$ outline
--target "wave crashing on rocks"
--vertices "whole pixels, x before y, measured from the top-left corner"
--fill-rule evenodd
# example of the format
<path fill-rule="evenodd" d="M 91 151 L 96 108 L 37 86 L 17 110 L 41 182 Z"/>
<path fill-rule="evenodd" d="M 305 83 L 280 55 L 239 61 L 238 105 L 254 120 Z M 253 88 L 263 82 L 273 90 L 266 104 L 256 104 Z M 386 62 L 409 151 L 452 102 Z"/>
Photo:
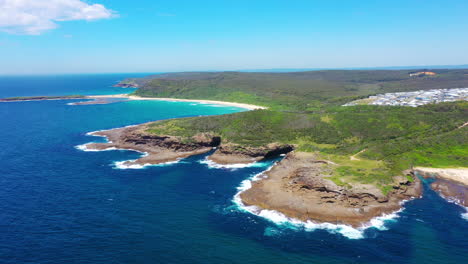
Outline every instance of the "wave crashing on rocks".
<path fill-rule="evenodd" d="M 234 169 L 232 170 L 244 168 L 260 167 L 266 167 L 270 164 L 269 163 L 263 162 L 241 163 L 233 164 L 220 164 L 215 162 L 207 158 L 204 159 L 199 161 L 200 164 L 205 164 L 211 169 Z"/>
<path fill-rule="evenodd" d="M 272 169 L 277 164 L 275 163 L 265 171 L 254 175 L 248 179 L 242 181 L 239 187 L 237 187 L 238 192 L 234 195 L 233 201 L 239 211 L 250 213 L 263 218 L 279 226 L 294 229 L 301 228 L 306 231 L 314 231 L 318 229 L 325 230 L 333 234 L 340 234 L 349 239 L 361 239 L 365 238 L 364 230 L 374 228 L 381 231 L 388 230 L 385 223 L 394 221 L 399 217 L 399 213 L 403 211 L 403 209 L 371 219 L 369 222 L 364 224 L 360 228 L 355 228 L 349 225 L 328 223 L 317 223 L 310 221 L 305 222 L 300 220 L 288 217 L 280 212 L 272 210 L 262 209 L 256 206 L 248 206 L 243 203 L 240 194 L 252 187 L 252 182 L 260 180 L 265 177 L 264 173 Z M 403 205 L 406 201 L 402 201 Z"/>

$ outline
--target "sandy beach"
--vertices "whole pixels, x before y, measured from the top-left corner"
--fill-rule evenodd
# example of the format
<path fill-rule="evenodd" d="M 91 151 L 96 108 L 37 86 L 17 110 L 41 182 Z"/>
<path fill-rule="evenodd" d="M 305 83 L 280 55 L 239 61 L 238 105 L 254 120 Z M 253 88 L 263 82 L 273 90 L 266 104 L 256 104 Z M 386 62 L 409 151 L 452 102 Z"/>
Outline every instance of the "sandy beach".
<path fill-rule="evenodd" d="M 185 99 L 167 98 L 145 97 L 136 96 L 125 94 L 117 94 L 115 95 L 99 95 L 87 96 L 86 98 L 90 99 L 94 99 L 117 98 L 126 98 L 130 100 L 151 100 L 166 101 L 185 102 L 189 102 L 207 104 L 213 104 L 229 106 L 237 107 L 246 109 L 250 110 L 263 109 L 267 109 L 267 107 L 260 106 L 249 104 L 230 102 L 210 100 Z"/>

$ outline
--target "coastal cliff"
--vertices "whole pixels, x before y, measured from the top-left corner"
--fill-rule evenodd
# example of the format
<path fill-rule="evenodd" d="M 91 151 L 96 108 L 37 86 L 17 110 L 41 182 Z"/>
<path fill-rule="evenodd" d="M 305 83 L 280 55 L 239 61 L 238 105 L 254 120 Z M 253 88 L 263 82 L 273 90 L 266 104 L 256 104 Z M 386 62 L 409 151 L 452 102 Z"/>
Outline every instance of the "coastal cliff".
<path fill-rule="evenodd" d="M 231 144 L 227 143 L 229 144 L 224 144 L 219 147 L 216 152 L 209 156 L 208 159 L 216 163 L 221 164 L 235 164 L 250 163 L 260 161 L 260 160 L 275 157 L 290 152 L 295 148 L 291 145 L 274 143 L 259 147 L 243 147 L 235 144 Z"/>
<path fill-rule="evenodd" d="M 175 161 L 193 155 L 202 154 L 207 152 L 219 145 L 219 138 L 206 134 L 198 134 L 192 137 L 190 141 L 184 141 L 177 137 L 169 136 L 157 136 L 146 132 L 147 124 L 95 132 L 90 135 L 106 137 L 108 141 L 107 143 L 90 143 L 85 145 L 86 149 L 91 150 L 124 149 L 138 151 L 146 154 L 138 159 L 124 162 L 122 165 L 127 167 L 151 165 Z"/>
<path fill-rule="evenodd" d="M 89 135 L 100 136 L 107 138 L 108 142 L 104 143 L 90 143 L 85 145 L 87 150 L 95 150 L 122 149 L 138 151 L 146 154 L 137 160 L 124 162 L 123 166 L 137 166 L 152 165 L 175 161 L 179 159 L 194 155 L 202 154 L 210 151 L 214 148 L 218 149 L 211 155 L 207 158 L 219 164 L 227 164 L 250 163 L 277 156 L 281 154 L 287 153 L 293 150 L 293 146 L 280 144 L 272 144 L 262 147 L 242 147 L 232 144 L 222 144 L 221 137 L 208 133 L 198 133 L 190 137 L 185 137 L 166 135 L 156 135 L 147 131 L 153 122 L 133 126 L 93 132 Z"/>

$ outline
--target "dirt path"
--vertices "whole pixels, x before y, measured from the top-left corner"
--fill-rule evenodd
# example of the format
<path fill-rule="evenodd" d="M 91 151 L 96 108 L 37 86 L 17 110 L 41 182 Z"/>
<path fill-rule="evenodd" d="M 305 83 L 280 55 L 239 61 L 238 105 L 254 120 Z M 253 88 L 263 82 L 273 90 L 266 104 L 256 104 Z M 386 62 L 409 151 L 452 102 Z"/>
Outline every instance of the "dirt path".
<path fill-rule="evenodd" d="M 350 155 L 350 160 L 352 160 L 357 161 L 361 159 L 357 158 L 358 155 L 366 151 L 368 149 L 364 149 L 355 154 L 351 156 Z"/>

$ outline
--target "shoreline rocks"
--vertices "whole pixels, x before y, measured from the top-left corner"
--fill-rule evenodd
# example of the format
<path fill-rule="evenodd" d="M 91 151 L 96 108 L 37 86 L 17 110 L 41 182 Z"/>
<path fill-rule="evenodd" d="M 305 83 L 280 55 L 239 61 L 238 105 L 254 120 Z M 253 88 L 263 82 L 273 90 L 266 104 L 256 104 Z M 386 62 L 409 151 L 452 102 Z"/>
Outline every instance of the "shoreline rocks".
<path fill-rule="evenodd" d="M 262 147 L 243 147 L 233 144 L 222 144 L 221 137 L 207 133 L 199 133 L 189 138 L 185 138 L 173 136 L 157 135 L 147 132 L 149 123 L 133 126 L 94 132 L 90 135 L 106 137 L 109 141 L 105 143 L 90 143 L 86 144 L 86 148 L 90 150 L 122 149 L 137 151 L 148 154 L 136 160 L 124 162 L 124 166 L 141 165 L 152 165 L 174 161 L 194 155 L 206 153 L 216 148 L 216 151 L 208 157 L 209 160 L 222 165 L 251 163 L 264 159 L 284 154 L 293 150 L 291 145 L 272 144 Z"/>
<path fill-rule="evenodd" d="M 326 177 L 331 176 L 334 164 L 330 162 L 317 159 L 313 153 L 291 152 L 285 158 L 266 173 L 262 180 L 253 182 L 251 188 L 240 194 L 240 198 L 245 205 L 250 206 L 254 205 L 263 209 L 275 210 L 289 217 L 304 221 L 325 222 L 350 225 L 354 227 L 358 227 L 376 217 L 400 210 L 402 201 L 421 196 L 422 189 L 420 181 L 416 178 L 411 182 L 405 177 L 397 177 L 392 191 L 385 195 L 373 185 L 359 184 L 350 188 L 339 186 Z"/>
<path fill-rule="evenodd" d="M 217 137 L 210 137 L 210 135 L 201 134 L 193 137 L 191 142 L 183 142 L 180 138 L 169 136 L 157 136 L 144 131 L 148 128 L 146 123 L 141 125 L 114 129 L 94 132 L 91 135 L 106 137 L 109 141 L 105 143 L 90 143 L 85 146 L 92 150 L 105 150 L 110 148 L 132 150 L 142 152 L 148 154 L 138 159 L 131 161 L 126 161 L 121 165 L 128 166 L 138 165 L 142 166 L 147 165 L 152 165 L 176 161 L 182 158 L 205 153 L 211 151 L 218 143 Z"/>
<path fill-rule="evenodd" d="M 453 169 L 445 169 L 429 168 L 415 167 L 414 172 L 419 174 L 425 178 L 432 178 L 436 180 L 430 184 L 430 187 L 444 198 L 448 200 L 456 203 L 462 206 L 468 207 L 468 169 L 464 168 Z"/>
<path fill-rule="evenodd" d="M 90 150 L 122 149 L 138 151 L 147 154 L 136 160 L 123 162 L 124 166 L 140 165 L 140 166 L 157 164 L 176 161 L 182 158 L 206 153 L 216 148 L 216 151 L 208 157 L 209 160 L 222 165 L 250 163 L 282 154 L 293 150 L 292 145 L 270 144 L 264 147 L 242 147 L 232 144 L 223 145 L 221 141 L 221 137 L 207 133 L 199 133 L 189 138 L 153 134 L 146 131 L 150 123 L 147 123 L 139 125 L 94 132 L 90 135 L 106 137 L 109 141 L 105 143 L 90 143 L 86 144 L 86 148 Z"/>
<path fill-rule="evenodd" d="M 136 83 L 128 82 L 120 82 L 114 85 L 113 86 L 113 87 L 128 88 L 137 88 L 141 87 Z"/>
<path fill-rule="evenodd" d="M 229 164 L 246 164 L 255 162 L 274 157 L 291 152 L 294 149 L 292 145 L 272 143 L 266 146 L 258 147 L 241 147 L 237 145 L 233 144 L 223 144 L 219 146 L 217 150 L 213 154 L 208 157 L 208 159 L 216 163 L 224 165 Z"/>

